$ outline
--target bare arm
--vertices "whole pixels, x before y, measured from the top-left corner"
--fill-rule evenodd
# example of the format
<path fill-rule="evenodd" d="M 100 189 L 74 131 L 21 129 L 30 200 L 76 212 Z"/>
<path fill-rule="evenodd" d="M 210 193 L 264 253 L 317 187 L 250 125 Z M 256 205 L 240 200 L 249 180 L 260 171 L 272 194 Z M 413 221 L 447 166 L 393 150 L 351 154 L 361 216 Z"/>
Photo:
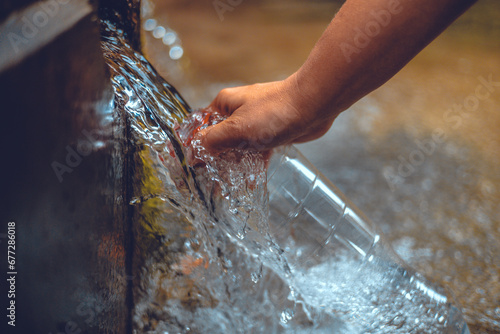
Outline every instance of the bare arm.
<path fill-rule="evenodd" d="M 283 81 L 226 89 L 222 90 L 212 103 L 212 107 L 231 116 L 220 124 L 208 128 L 201 133 L 202 143 L 211 150 L 222 150 L 235 147 L 264 150 L 283 144 L 312 140 L 322 136 L 330 127 L 335 118 L 352 104 L 387 81 L 469 7 L 473 4 L 476 0 L 347 0 L 316 44 L 308 58 L 299 70 Z"/>

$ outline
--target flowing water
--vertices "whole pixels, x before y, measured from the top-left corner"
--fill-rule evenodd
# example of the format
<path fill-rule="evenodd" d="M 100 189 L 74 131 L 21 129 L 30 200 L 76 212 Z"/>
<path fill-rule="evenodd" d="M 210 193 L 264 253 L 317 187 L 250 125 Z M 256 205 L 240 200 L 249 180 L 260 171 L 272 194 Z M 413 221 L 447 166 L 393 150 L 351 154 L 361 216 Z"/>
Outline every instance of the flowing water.
<path fill-rule="evenodd" d="M 130 144 L 127 154 L 132 175 L 130 213 L 134 222 L 133 291 L 133 326 L 136 333 L 432 333 L 468 333 L 459 311 L 453 307 L 443 291 L 434 287 L 419 275 L 398 265 L 379 242 L 377 231 L 365 232 L 371 246 L 362 258 L 355 247 L 324 245 L 314 250 L 314 262 L 306 255 L 312 243 L 308 238 L 318 233 L 330 241 L 331 235 L 323 232 L 308 207 L 300 207 L 302 211 L 281 211 L 287 200 L 295 200 L 283 186 L 293 175 L 273 175 L 267 188 L 266 157 L 260 153 L 232 151 L 216 157 L 206 152 L 196 139 L 196 132 L 202 128 L 221 121 L 223 117 L 209 110 L 192 111 L 173 87 L 161 78 L 143 56 L 129 48 L 119 29 L 103 21 L 103 48 L 115 91 L 115 107 L 127 114 Z M 307 198 L 314 198 L 317 186 L 307 191 Z M 345 203 L 341 219 L 349 216 Z"/>
<path fill-rule="evenodd" d="M 472 333 L 500 333 L 500 328 L 500 198 L 500 134 L 500 90 L 495 87 L 487 99 L 481 101 L 476 111 L 471 113 L 457 111 L 467 99 L 473 98 L 481 77 L 500 82 L 500 3 L 496 0 L 482 0 L 477 3 L 385 85 L 357 103 L 339 117 L 325 136 L 318 140 L 298 146 L 308 159 L 381 227 L 388 241 L 402 258 L 419 272 L 453 292 Z M 224 13 L 224 20 L 220 20 L 212 2 L 175 0 L 161 1 L 142 1 L 149 8 L 143 12 L 145 52 L 158 71 L 183 92 L 192 105 L 202 107 L 208 104 L 222 87 L 283 79 L 295 71 L 303 62 L 343 1 L 275 0 L 245 1 Z M 423 151 L 418 146 L 432 141 L 433 131 L 445 132 L 445 141 Z M 401 161 L 424 157 L 413 165 L 414 169 L 398 175 L 398 169 L 407 166 Z M 182 47 L 184 51 L 181 59 L 175 60 L 168 55 L 174 46 Z M 164 28 L 168 33 L 168 39 L 160 38 Z M 176 35 L 172 45 L 169 37 Z"/>

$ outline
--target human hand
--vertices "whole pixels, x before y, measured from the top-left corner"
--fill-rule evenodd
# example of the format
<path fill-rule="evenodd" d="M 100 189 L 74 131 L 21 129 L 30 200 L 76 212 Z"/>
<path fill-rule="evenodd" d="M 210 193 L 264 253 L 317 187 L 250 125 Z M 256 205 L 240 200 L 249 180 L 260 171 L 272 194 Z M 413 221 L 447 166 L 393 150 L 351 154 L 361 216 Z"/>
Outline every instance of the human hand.
<path fill-rule="evenodd" d="M 212 152 L 223 151 L 234 148 L 264 151 L 280 145 L 309 141 L 320 137 L 330 128 L 335 117 L 331 112 L 323 112 L 318 103 L 307 98 L 298 88 L 295 78 L 292 76 L 282 81 L 279 81 L 225 89 L 221 90 L 209 107 L 229 117 L 220 123 L 200 131 L 198 137 L 201 141 L 202 145 Z"/>
<path fill-rule="evenodd" d="M 327 131 L 338 114 L 387 81 L 476 0 L 422 0 L 405 3 L 404 7 L 397 2 L 388 2 L 384 0 L 347 0 L 338 12 L 314 47 L 306 61 L 297 72 L 285 80 L 222 90 L 212 103 L 210 107 L 230 117 L 220 123 L 200 131 L 199 136 L 202 145 L 211 151 L 223 151 L 232 148 L 243 148 L 264 151 L 280 145 L 307 141 L 318 138 Z M 365 42 L 359 41 L 362 35 Z"/>

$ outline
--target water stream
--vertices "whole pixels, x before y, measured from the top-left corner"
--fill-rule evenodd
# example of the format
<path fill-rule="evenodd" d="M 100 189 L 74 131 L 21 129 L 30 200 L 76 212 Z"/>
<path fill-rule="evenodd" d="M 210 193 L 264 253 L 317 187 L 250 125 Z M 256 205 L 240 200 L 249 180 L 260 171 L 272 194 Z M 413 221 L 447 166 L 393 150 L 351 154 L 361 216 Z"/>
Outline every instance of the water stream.
<path fill-rule="evenodd" d="M 306 236 L 312 236 L 318 227 L 309 223 L 310 212 L 300 210 L 292 217 L 285 212 L 276 220 L 277 208 L 269 205 L 269 199 L 277 194 L 267 194 L 266 158 L 260 153 L 233 151 L 218 157 L 212 156 L 199 146 L 194 135 L 199 129 L 222 120 L 221 116 L 206 110 L 192 111 L 175 89 L 161 78 L 143 56 L 129 48 L 119 29 L 104 21 L 102 45 L 115 91 L 115 107 L 127 114 L 130 145 L 128 155 L 133 167 L 130 203 L 134 222 L 133 293 L 133 324 L 135 333 L 436 333 L 469 333 L 458 310 L 451 306 L 444 292 L 434 287 L 419 275 L 382 256 L 384 248 L 376 242 L 377 234 L 369 236 L 376 239 L 366 258 L 352 257 L 352 249 L 323 247 L 315 251 L 317 262 L 301 261 L 308 248 Z M 283 229 L 281 217 L 289 217 Z M 281 192 L 283 202 L 287 195 Z"/>

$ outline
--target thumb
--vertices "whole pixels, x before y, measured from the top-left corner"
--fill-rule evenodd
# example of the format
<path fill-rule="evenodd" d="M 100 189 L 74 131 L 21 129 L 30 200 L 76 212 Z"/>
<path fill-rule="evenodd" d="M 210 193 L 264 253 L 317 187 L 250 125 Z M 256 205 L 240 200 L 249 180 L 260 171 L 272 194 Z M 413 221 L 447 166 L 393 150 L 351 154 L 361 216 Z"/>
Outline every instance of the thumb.
<path fill-rule="evenodd" d="M 243 123 L 239 121 L 237 117 L 232 116 L 219 123 L 209 127 L 200 131 L 197 136 L 203 146 L 208 150 L 212 152 L 221 152 L 233 148 L 245 148 L 248 144 L 248 138 L 243 128 Z"/>

